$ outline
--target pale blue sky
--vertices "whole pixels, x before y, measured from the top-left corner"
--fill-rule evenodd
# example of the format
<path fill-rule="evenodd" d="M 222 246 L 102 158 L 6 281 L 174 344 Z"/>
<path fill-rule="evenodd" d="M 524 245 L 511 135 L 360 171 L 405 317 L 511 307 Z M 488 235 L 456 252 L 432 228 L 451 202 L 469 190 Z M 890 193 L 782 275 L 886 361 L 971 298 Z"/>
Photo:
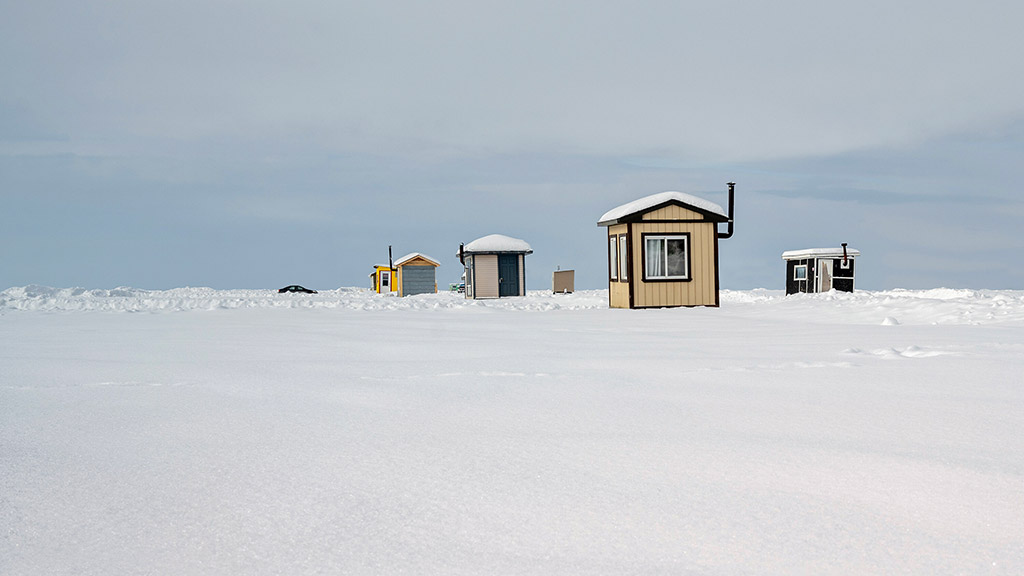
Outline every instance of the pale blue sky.
<path fill-rule="evenodd" d="M 298 283 L 318 288 L 367 285 L 371 264 L 385 261 L 389 243 L 397 256 L 416 250 L 441 259 L 440 284 L 458 279 L 457 245 L 494 232 L 522 238 L 534 245 L 526 264 L 530 288 L 545 288 L 555 267 L 576 268 L 579 288 L 604 286 L 606 250 L 597 217 L 618 204 L 664 190 L 681 190 L 725 204 L 725 182 L 737 181 L 737 234 L 720 245 L 723 288 L 783 287 L 782 250 L 850 244 L 862 251 L 857 286 L 868 289 L 937 287 L 1024 288 L 1024 273 L 1014 260 L 1024 249 L 1019 229 L 1024 221 L 1024 44 L 1017 29 L 1024 16 L 1020 2 L 637 2 L 191 2 L 0 2 L 0 289 L 19 285 L 256 288 Z"/>

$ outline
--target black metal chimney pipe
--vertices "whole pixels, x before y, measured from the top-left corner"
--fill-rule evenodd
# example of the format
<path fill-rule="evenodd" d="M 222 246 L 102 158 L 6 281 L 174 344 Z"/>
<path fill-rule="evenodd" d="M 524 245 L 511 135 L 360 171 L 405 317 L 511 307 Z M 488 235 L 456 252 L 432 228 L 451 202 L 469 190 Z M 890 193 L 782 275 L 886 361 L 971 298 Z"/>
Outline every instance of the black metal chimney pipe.
<path fill-rule="evenodd" d="M 464 243 L 460 243 L 459 251 L 459 255 L 460 263 L 464 265 L 465 265 L 464 252 Z"/>
<path fill-rule="evenodd" d="M 393 264 L 392 255 L 392 247 L 393 246 L 389 245 L 389 270 L 391 271 L 395 271 Z"/>
<path fill-rule="evenodd" d="M 734 229 L 734 193 L 735 183 L 732 182 L 727 183 L 729 191 L 728 202 L 728 220 L 727 231 L 724 233 L 718 233 L 718 238 L 723 239 L 728 239 L 733 235 Z"/>
<path fill-rule="evenodd" d="M 843 249 L 843 263 L 845 264 L 847 261 L 847 243 L 843 242 L 841 245 Z"/>

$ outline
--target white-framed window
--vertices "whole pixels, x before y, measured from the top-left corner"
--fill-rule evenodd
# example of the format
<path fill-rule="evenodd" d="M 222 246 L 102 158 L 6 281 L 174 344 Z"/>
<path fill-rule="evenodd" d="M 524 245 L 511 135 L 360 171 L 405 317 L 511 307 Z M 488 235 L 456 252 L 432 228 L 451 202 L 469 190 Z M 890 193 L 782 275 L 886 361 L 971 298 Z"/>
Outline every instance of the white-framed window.
<path fill-rule="evenodd" d="M 618 236 L 619 254 L 619 262 L 620 280 L 627 281 L 629 276 L 628 271 L 628 255 L 627 236 L 625 235 Z"/>
<path fill-rule="evenodd" d="M 807 265 L 798 265 L 794 267 L 794 280 L 807 280 Z"/>
<path fill-rule="evenodd" d="M 644 235 L 644 264 L 645 280 L 690 280 L 689 257 L 689 233 L 679 235 Z"/>
<path fill-rule="evenodd" d="M 618 244 L 616 236 L 609 236 L 609 276 L 611 280 L 618 280 Z"/>
<path fill-rule="evenodd" d="M 843 269 L 849 269 L 850 267 L 850 263 L 851 259 L 846 259 L 842 260 L 841 263 L 840 268 Z"/>
<path fill-rule="evenodd" d="M 390 271 L 381 271 L 381 287 L 382 289 L 390 287 L 390 279 L 391 275 Z"/>

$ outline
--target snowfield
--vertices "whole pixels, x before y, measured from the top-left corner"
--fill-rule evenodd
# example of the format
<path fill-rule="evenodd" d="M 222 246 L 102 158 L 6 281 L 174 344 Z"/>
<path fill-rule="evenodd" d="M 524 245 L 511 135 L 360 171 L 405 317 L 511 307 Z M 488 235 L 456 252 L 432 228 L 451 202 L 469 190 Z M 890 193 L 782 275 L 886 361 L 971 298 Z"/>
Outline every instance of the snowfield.
<path fill-rule="evenodd" d="M 719 309 L 609 310 L 604 290 L 475 302 L 447 293 L 399 299 L 352 287 L 306 295 L 202 288 L 85 290 L 27 286 L 0 291 L 0 574 L 1024 574 L 1024 292 L 938 289 L 790 296 L 771 290 L 724 291 Z"/>

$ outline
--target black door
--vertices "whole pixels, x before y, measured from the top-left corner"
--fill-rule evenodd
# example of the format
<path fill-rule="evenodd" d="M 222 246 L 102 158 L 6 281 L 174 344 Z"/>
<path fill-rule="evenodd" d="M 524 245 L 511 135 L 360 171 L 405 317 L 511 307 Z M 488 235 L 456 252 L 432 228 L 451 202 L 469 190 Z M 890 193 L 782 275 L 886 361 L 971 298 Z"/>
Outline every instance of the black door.
<path fill-rule="evenodd" d="M 519 296 L 519 280 L 518 259 L 518 255 L 512 255 L 498 254 L 499 289 L 499 297 L 514 296 Z"/>

